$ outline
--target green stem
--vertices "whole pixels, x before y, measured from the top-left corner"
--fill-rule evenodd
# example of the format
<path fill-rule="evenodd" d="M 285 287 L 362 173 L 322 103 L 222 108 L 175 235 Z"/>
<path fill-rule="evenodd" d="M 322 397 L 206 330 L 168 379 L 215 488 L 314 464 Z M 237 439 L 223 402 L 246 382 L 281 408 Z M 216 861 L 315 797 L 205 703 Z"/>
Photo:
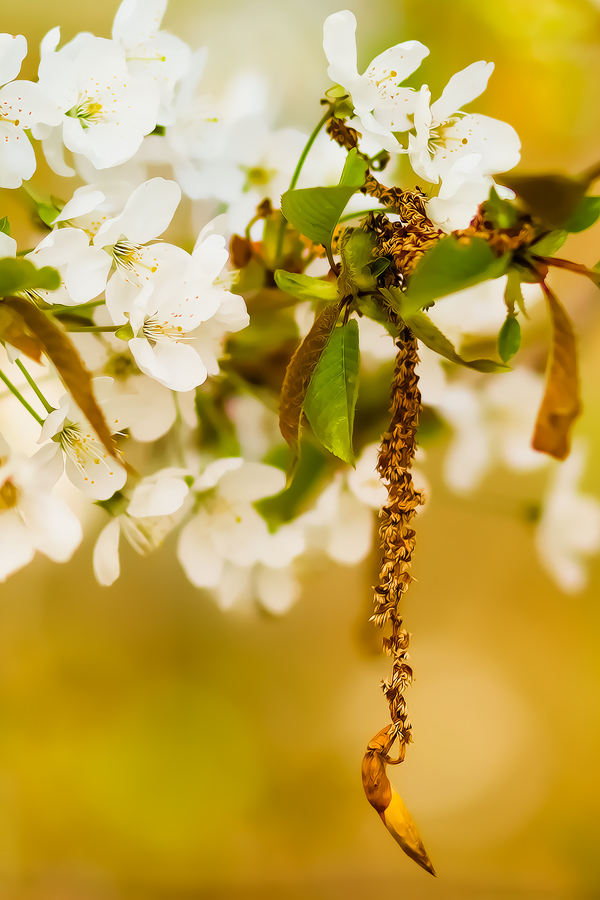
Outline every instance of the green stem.
<path fill-rule="evenodd" d="M 48 413 L 53 412 L 55 408 L 49 403 L 28 371 L 21 361 L 17 358 L 16 364 L 25 377 L 28 383 L 44 407 Z"/>
<path fill-rule="evenodd" d="M 40 417 L 26 400 L 20 392 L 12 383 L 4 373 L 0 369 L 0 378 L 5 384 L 11 392 L 36 420 L 41 427 L 44 423 L 44 420 Z"/>
<path fill-rule="evenodd" d="M 294 190 L 309 152 L 320 131 L 332 115 L 333 106 L 330 104 L 327 110 L 309 137 L 305 146 L 301 154 L 291 180 L 289 190 Z M 283 244 L 287 223 L 283 218 L 279 232 L 275 258 L 278 263 L 280 259 L 283 247 Z"/>
<path fill-rule="evenodd" d="M 66 313 L 76 314 L 83 311 L 105 304 L 104 298 L 99 300 L 95 300 L 84 304 L 74 306 L 58 305 L 49 305 L 44 311 L 53 315 L 58 315 Z"/>
<path fill-rule="evenodd" d="M 115 333 L 121 326 L 116 325 L 108 326 L 103 326 L 95 325 L 93 326 L 75 326 L 67 327 L 67 332 L 94 333 L 110 332 Z"/>

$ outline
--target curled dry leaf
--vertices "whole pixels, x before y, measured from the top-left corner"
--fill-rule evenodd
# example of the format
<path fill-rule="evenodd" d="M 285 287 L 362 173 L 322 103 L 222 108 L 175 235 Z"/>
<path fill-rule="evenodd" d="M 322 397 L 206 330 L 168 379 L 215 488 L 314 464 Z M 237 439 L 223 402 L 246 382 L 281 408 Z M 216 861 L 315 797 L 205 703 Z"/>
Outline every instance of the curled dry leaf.
<path fill-rule="evenodd" d="M 281 392 L 279 422 L 282 435 L 296 454 L 298 449 L 300 421 L 307 390 L 316 367 L 336 325 L 343 303 L 342 300 L 327 307 L 315 320 L 310 330 L 292 357 L 286 371 Z"/>
<path fill-rule="evenodd" d="M 570 452 L 570 437 L 572 426 L 581 411 L 577 358 L 576 341 L 571 322 L 560 302 L 548 287 L 542 284 L 548 303 L 553 331 L 552 342 L 547 371 L 546 388 L 536 422 L 532 445 L 537 450 L 548 454 L 559 460 L 564 460 Z"/>
<path fill-rule="evenodd" d="M 55 367 L 68 391 L 96 432 L 100 440 L 112 457 L 121 461 L 113 438 L 102 413 L 94 397 L 91 382 L 91 374 L 84 365 L 75 348 L 66 333 L 48 316 L 29 301 L 19 297 L 8 297 L 3 301 L 9 308 L 17 312 L 21 317 Z"/>
<path fill-rule="evenodd" d="M 8 343 L 23 353 L 29 358 L 38 363 L 41 362 L 42 345 L 35 335 L 29 330 L 23 318 L 18 311 L 0 302 L 0 340 Z"/>
<path fill-rule="evenodd" d="M 386 764 L 395 761 L 390 759 L 388 754 L 395 740 L 389 733 L 392 726 L 388 726 L 379 732 L 369 743 L 362 764 L 362 775 L 363 785 L 368 801 L 377 811 L 390 833 L 408 856 L 433 875 L 436 873 L 417 830 L 414 820 L 400 797 L 391 785 L 386 772 Z"/>

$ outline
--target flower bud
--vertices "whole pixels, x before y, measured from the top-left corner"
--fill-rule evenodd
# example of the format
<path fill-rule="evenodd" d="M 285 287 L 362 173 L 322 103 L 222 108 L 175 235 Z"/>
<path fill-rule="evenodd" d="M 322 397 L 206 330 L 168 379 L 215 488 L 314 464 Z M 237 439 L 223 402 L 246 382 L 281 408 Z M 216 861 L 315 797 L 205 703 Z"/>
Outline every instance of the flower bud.
<path fill-rule="evenodd" d="M 362 775 L 363 785 L 368 801 L 377 811 L 390 833 L 408 856 L 433 875 L 436 873 L 422 842 L 413 819 L 401 798 L 392 787 L 386 773 L 386 764 L 391 761 L 388 754 L 396 738 L 389 735 L 392 726 L 387 726 L 376 735 L 368 745 L 362 764 Z"/>

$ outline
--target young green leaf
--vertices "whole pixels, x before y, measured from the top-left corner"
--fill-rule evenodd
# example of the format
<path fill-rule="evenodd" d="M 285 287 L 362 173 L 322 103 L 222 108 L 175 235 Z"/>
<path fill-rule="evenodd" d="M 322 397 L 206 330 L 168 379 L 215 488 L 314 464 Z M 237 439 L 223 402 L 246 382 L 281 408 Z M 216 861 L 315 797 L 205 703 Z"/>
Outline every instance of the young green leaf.
<path fill-rule="evenodd" d="M 583 231 L 592 226 L 600 217 L 600 197 L 594 196 L 587 196 L 582 199 L 579 205 L 571 216 L 567 220 L 563 226 L 566 231 L 572 233 L 578 233 Z"/>
<path fill-rule="evenodd" d="M 9 221 L 7 216 L 5 216 L 0 219 L 0 232 L 1 232 L 9 236 L 11 231 Z"/>
<path fill-rule="evenodd" d="M 339 186 L 350 187 L 356 190 L 362 187 L 365 181 L 367 167 L 367 163 L 363 158 L 359 156 L 356 148 L 352 148 L 348 153 L 340 179 Z"/>
<path fill-rule="evenodd" d="M 281 433 L 294 452 L 298 453 L 299 431 L 301 418 L 307 390 L 315 369 L 336 325 L 342 306 L 341 300 L 325 309 L 315 320 L 309 332 L 292 357 L 286 371 L 281 392 L 279 420 Z"/>
<path fill-rule="evenodd" d="M 569 236 L 567 230 L 553 231 L 546 234 L 539 240 L 531 244 L 529 249 L 532 254 L 540 256 L 550 256 L 557 252 L 563 245 Z"/>
<path fill-rule="evenodd" d="M 281 208 L 285 217 L 292 226 L 312 241 L 329 248 L 335 227 L 350 198 L 357 189 L 353 187 L 339 186 L 335 187 L 320 187 L 288 191 L 283 194 L 281 200 Z"/>
<path fill-rule="evenodd" d="M 339 278 L 340 292 L 341 296 L 357 296 L 359 292 L 371 290 L 376 287 L 376 277 L 369 266 L 374 260 L 373 255 L 377 246 L 375 236 L 371 233 L 358 228 L 353 229 L 346 229 L 341 236 L 339 250 L 341 258 L 341 269 Z"/>
<path fill-rule="evenodd" d="M 283 291 L 303 301 L 316 299 L 331 302 L 336 300 L 338 296 L 338 290 L 336 282 L 309 276 L 303 274 L 291 273 L 278 268 L 274 274 L 276 284 Z"/>
<path fill-rule="evenodd" d="M 352 318 L 347 323 L 335 328 L 318 362 L 308 388 L 304 404 L 304 410 L 315 435 L 326 449 L 347 463 L 354 464 L 352 441 L 355 409 L 358 392 L 359 350 L 358 322 Z"/>
<path fill-rule="evenodd" d="M 283 524 L 292 521 L 302 512 L 318 492 L 329 468 L 327 456 L 321 447 L 305 439 L 302 444 L 300 458 L 291 481 L 285 489 L 278 494 L 256 502 L 254 506 L 267 522 L 270 528 L 274 530 Z M 290 448 L 285 445 L 278 445 L 263 461 L 268 464 L 276 466 L 285 471 L 290 468 Z"/>
<path fill-rule="evenodd" d="M 405 295 L 396 288 L 380 290 L 392 308 L 400 317 L 418 339 L 435 352 L 452 362 L 482 372 L 500 372 L 509 370 L 508 366 L 486 359 L 465 360 L 458 354 L 450 340 L 444 335 L 424 312 L 412 309 L 406 302 Z"/>
<path fill-rule="evenodd" d="M 581 412 L 576 342 L 571 322 L 560 302 L 548 287 L 543 285 L 548 304 L 553 331 L 551 350 L 548 363 L 545 392 L 536 422 L 532 444 L 534 449 L 548 454 L 559 460 L 566 459 L 570 450 L 570 435 L 573 423 Z"/>
<path fill-rule="evenodd" d="M 364 184 L 366 172 L 366 163 L 359 155 L 355 147 L 348 153 L 338 187 L 320 187 L 288 191 L 283 194 L 281 200 L 281 209 L 285 217 L 293 227 L 314 242 L 329 248 L 334 230 L 343 211 L 352 195 Z"/>
<path fill-rule="evenodd" d="M 482 211 L 486 220 L 490 220 L 496 228 L 505 229 L 511 228 L 516 224 L 518 217 L 518 212 L 513 204 L 506 200 L 500 198 L 495 188 L 496 187 L 492 187 L 489 198 L 485 203 Z"/>
<path fill-rule="evenodd" d="M 54 269 L 47 266 L 38 269 L 28 260 L 8 257 L 0 260 L 0 296 L 7 296 L 21 291 L 38 289 L 55 290 L 60 286 L 60 274 Z"/>
<path fill-rule="evenodd" d="M 68 391 L 96 432 L 101 442 L 113 458 L 120 459 L 114 441 L 103 414 L 96 401 L 93 393 L 90 373 L 84 365 L 67 334 L 47 315 L 31 302 L 20 297 L 8 297 L 3 302 L 19 314 L 42 347 L 44 352 L 52 362 Z"/>
<path fill-rule="evenodd" d="M 419 261 L 410 279 L 405 296 L 407 305 L 414 311 L 418 310 L 439 298 L 462 290 L 487 280 L 499 277 L 505 273 L 511 258 L 510 253 L 499 257 L 495 256 L 487 241 L 479 238 L 457 238 L 452 235 L 448 235 L 435 244 Z"/>
<path fill-rule="evenodd" d="M 501 328 L 498 337 L 498 351 L 501 359 L 506 363 L 516 354 L 520 346 L 521 340 L 521 332 L 520 325 L 516 317 L 509 315 L 506 319 Z"/>

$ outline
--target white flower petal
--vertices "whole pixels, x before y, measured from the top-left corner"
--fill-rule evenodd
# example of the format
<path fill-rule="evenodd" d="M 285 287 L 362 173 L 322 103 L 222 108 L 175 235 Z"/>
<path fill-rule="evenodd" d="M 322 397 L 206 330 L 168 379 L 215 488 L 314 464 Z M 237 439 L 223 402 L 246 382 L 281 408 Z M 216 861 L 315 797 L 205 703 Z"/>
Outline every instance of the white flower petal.
<path fill-rule="evenodd" d="M 189 491 L 188 485 L 181 478 L 169 477 L 161 477 L 154 483 L 141 482 L 134 491 L 128 507 L 128 514 L 135 517 L 155 517 L 172 514 L 181 508 Z"/>
<path fill-rule="evenodd" d="M 358 77 L 356 41 L 355 37 L 357 24 L 354 14 L 348 10 L 345 10 L 331 15 L 325 20 L 323 32 L 323 47 L 329 64 L 328 75 L 333 81 L 351 90 L 351 86 Z"/>
<path fill-rule="evenodd" d="M 0 582 L 4 582 L 6 578 L 26 565 L 32 560 L 35 553 L 35 549 L 27 529 L 16 512 L 9 510 L 0 515 Z"/>
<path fill-rule="evenodd" d="M 208 373 L 200 357 L 191 345 L 177 341 L 159 342 L 152 348 L 148 341 L 142 338 L 135 338 L 129 341 L 129 347 L 140 370 L 172 390 L 185 392 L 198 386 L 206 380 Z"/>
<path fill-rule="evenodd" d="M 21 68 L 22 62 L 27 53 L 27 43 L 26 38 L 22 35 L 14 35 L 3 32 L 0 36 L 0 85 L 15 80 Z"/>
<path fill-rule="evenodd" d="M 483 61 L 479 61 L 474 63 L 452 76 L 438 100 L 433 103 L 431 109 L 434 122 L 442 123 L 448 120 L 451 116 L 485 91 L 489 79 L 494 69 L 494 64 Z"/>
<path fill-rule="evenodd" d="M 83 534 L 81 524 L 76 516 L 64 501 L 45 493 L 34 495 L 26 495 L 18 504 L 28 531 L 35 548 L 56 562 L 65 562 L 70 559 L 82 540 Z"/>
<path fill-rule="evenodd" d="M 160 236 L 171 222 L 181 198 L 181 190 L 176 182 L 157 177 L 145 182 L 133 191 L 121 215 L 104 223 L 93 241 L 98 247 L 116 243 L 121 235 L 132 241 L 143 244 Z"/>
<path fill-rule="evenodd" d="M 187 577 L 195 587 L 216 588 L 220 581 L 223 569 L 223 559 L 215 550 L 211 537 L 210 517 L 202 511 L 182 529 L 177 548 L 177 556 Z"/>
<path fill-rule="evenodd" d="M 100 534 L 95 545 L 93 553 L 93 568 L 96 579 L 100 585 L 109 586 L 116 581 L 120 573 L 119 549 L 120 525 L 118 518 L 113 518 L 105 527 Z"/>
<path fill-rule="evenodd" d="M 300 586 L 289 568 L 282 568 L 274 569 L 267 566 L 260 566 L 256 574 L 256 587 L 258 598 L 265 609 L 276 615 L 281 615 L 287 612 L 297 600 L 300 594 Z"/>
<path fill-rule="evenodd" d="M 260 463 L 252 462 L 245 462 L 233 471 L 225 472 L 219 480 L 219 491 L 221 495 L 233 503 L 252 503 L 263 498 L 277 494 L 284 489 L 286 481 L 285 473 L 281 469 Z"/>

